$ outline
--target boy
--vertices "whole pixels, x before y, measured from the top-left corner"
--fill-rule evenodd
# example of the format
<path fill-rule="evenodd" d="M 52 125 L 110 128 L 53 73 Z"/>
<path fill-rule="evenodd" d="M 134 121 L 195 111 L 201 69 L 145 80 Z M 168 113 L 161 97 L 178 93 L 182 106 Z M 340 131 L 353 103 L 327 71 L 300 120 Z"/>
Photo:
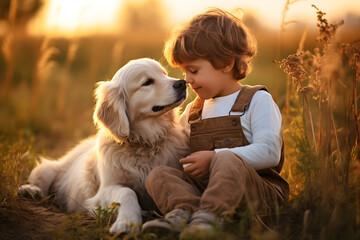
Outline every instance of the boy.
<path fill-rule="evenodd" d="M 263 212 L 269 210 L 272 204 L 282 201 L 288 197 L 289 189 L 288 183 L 279 175 L 283 162 L 283 154 L 281 130 L 281 113 L 264 86 L 249 87 L 238 83 L 249 73 L 251 60 L 256 51 L 255 42 L 240 19 L 225 11 L 218 9 L 211 9 L 193 18 L 188 25 L 176 33 L 167 42 L 164 51 L 165 56 L 172 65 L 180 67 L 185 74 L 186 81 L 198 96 L 186 109 L 180 119 L 190 139 L 191 155 L 180 160 L 184 167 L 183 171 L 163 166 L 158 167 L 152 170 L 146 180 L 146 188 L 161 212 L 165 215 L 163 219 L 156 219 L 143 224 L 143 231 L 166 231 L 170 230 L 184 233 L 200 231 L 213 231 L 213 225 L 221 226 L 221 216 L 225 213 L 233 210 L 241 204 Z"/>

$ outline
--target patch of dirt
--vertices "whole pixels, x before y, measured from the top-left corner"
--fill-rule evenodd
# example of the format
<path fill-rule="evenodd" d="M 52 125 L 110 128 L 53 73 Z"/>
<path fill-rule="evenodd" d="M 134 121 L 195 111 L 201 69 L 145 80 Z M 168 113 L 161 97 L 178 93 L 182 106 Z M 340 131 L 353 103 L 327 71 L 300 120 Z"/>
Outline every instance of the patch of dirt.
<path fill-rule="evenodd" d="M 33 200 L 23 198 L 19 198 L 14 202 L 9 203 L 5 202 L 0 204 L 0 239 L 8 240 L 10 239 L 14 240 L 21 239 L 53 239 L 54 233 L 54 228 L 61 225 L 65 219 L 69 218 L 70 214 L 65 213 L 55 206 L 46 202 Z"/>

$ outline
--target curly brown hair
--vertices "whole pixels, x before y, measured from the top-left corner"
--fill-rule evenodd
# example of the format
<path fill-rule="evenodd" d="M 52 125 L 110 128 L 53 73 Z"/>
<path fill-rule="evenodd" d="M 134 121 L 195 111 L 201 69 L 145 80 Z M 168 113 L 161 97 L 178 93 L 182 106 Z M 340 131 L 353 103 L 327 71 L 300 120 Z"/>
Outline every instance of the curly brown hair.
<path fill-rule="evenodd" d="M 200 58 L 206 59 L 211 63 L 214 68 L 219 69 L 223 68 L 228 65 L 234 60 L 233 75 L 235 79 L 240 80 L 244 78 L 249 72 L 251 68 L 250 64 L 253 56 L 256 52 L 256 42 L 252 35 L 244 24 L 241 19 L 226 11 L 216 8 L 212 8 L 201 14 L 197 15 L 185 26 L 174 31 L 172 35 L 165 44 L 164 51 L 164 55 L 168 62 L 174 67 L 187 61 L 191 61 Z"/>

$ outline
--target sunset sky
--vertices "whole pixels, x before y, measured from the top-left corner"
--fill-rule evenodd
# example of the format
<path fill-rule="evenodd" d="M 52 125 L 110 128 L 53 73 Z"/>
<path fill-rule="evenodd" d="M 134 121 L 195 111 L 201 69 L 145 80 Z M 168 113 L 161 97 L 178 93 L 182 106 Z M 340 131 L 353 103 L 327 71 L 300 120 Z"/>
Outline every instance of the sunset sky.
<path fill-rule="evenodd" d="M 49 0 L 38 17 L 30 27 L 30 31 L 34 33 L 56 33 L 60 35 L 70 35 L 94 33 L 98 32 L 107 33 L 112 32 L 117 28 L 119 23 L 116 21 L 123 2 L 122 0 L 104 0 L 100 1 L 96 0 Z M 245 12 L 254 14 L 260 22 L 271 28 L 278 29 L 280 24 L 282 11 L 286 0 L 181 0 L 163 0 L 170 24 L 174 24 L 186 21 L 196 14 L 201 12 L 210 7 L 219 7 L 230 11 L 235 8 L 242 8 Z M 311 6 L 312 3 L 319 7 L 322 11 L 326 12 L 329 19 L 335 22 L 345 17 L 349 13 L 360 15 L 360 1 L 356 0 L 302 0 L 295 3 L 290 8 L 287 14 L 287 19 L 299 21 L 312 22 L 315 17 L 315 11 Z"/>

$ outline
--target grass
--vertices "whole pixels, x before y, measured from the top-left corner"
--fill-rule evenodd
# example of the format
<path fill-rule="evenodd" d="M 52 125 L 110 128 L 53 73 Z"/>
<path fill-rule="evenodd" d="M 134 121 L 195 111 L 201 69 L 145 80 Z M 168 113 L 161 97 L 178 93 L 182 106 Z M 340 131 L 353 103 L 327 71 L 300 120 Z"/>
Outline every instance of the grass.
<path fill-rule="evenodd" d="M 104 209 L 99 206 L 96 210 L 96 216 L 93 220 L 83 213 L 74 213 L 68 218 L 59 226 L 54 229 L 54 239 L 109 239 L 116 238 L 116 236 L 110 237 L 108 232 L 113 221 L 119 204 L 114 203 L 108 207 L 110 208 Z"/>
<path fill-rule="evenodd" d="M 284 118 L 289 145 L 287 159 L 291 159 L 294 166 L 288 166 L 288 179 L 295 187 L 292 198 L 298 210 L 302 209 L 304 218 L 302 229 L 302 238 L 307 239 L 313 238 L 324 239 L 355 239 L 359 234 L 359 191 L 360 177 L 355 166 L 359 164 L 358 119 L 358 112 L 357 103 L 359 96 L 357 89 L 359 82 L 359 42 L 343 43 L 336 42 L 336 30 L 344 23 L 331 24 L 324 17 L 325 13 L 313 5 L 317 12 L 317 24 L 319 31 L 318 41 L 320 46 L 312 50 L 298 49 L 297 53 L 291 55 L 279 62 L 280 68 L 284 70 L 292 81 L 291 94 L 286 95 L 292 99 L 287 99 L 293 107 L 291 113 Z M 353 50 L 344 52 L 344 46 Z"/>
<path fill-rule="evenodd" d="M 29 171 L 34 165 L 34 154 L 32 150 L 32 145 L 34 141 L 34 138 L 25 134 L 24 132 L 20 132 L 11 135 L 11 140 L 6 133 L 0 132 L 0 174 L 1 178 L 0 185 L 0 202 L 6 201 L 11 201 L 15 199 L 17 195 L 17 189 L 24 181 L 29 173 Z"/>
<path fill-rule="evenodd" d="M 291 185 L 291 198 L 283 205 L 274 207 L 274 211 L 270 216 L 259 218 L 247 209 L 240 209 L 227 216 L 224 230 L 218 230 L 215 239 L 359 239 L 360 235 L 360 117 L 359 109 L 360 40 L 349 42 L 339 41 L 337 33 L 344 23 L 331 24 L 325 17 L 325 13 L 314 6 L 317 16 L 318 36 L 316 40 L 305 30 L 296 43 L 288 43 L 283 39 L 278 40 L 277 66 L 287 74 L 287 81 L 276 85 L 280 90 L 275 95 L 283 114 L 283 131 L 286 150 L 286 159 L 282 174 Z M 53 157 L 58 157 L 80 140 L 96 132 L 91 121 L 93 102 L 91 94 L 94 82 L 110 77 L 117 67 L 132 58 L 147 56 L 160 59 L 162 44 L 158 36 L 141 50 L 136 44 L 114 37 L 103 39 L 99 37 L 72 40 L 60 39 L 26 38 L 22 40 L 10 35 L 2 40 L 2 61 L 8 66 L 2 86 L 6 87 L 7 91 L 1 91 L 0 126 L 0 210 L 6 208 L 8 203 L 21 204 L 16 197 L 18 187 L 25 182 L 30 170 L 35 166 L 36 155 L 46 155 L 50 152 Z M 160 238 L 152 234 L 140 234 L 134 231 L 126 235 L 110 235 L 108 231 L 116 211 L 116 204 L 108 209 L 97 209 L 97 217 L 92 219 L 80 213 L 66 215 L 65 220 L 54 228 L 52 236 L 57 239 L 174 239 L 173 235 Z M 246 82 L 253 85 L 251 81 L 265 78 L 258 69 L 267 69 L 270 62 L 261 62 L 265 59 L 273 59 L 274 55 L 269 54 L 261 58 L 254 67 L 254 72 Z M 28 57 L 34 58 L 33 65 L 22 62 L 18 49 Z M 178 70 L 170 70 L 170 75 L 182 77 Z M 208 239 L 208 236 L 189 236 L 189 239 Z M 287 10 L 295 1 L 287 1 L 283 16 Z M 289 56 L 280 61 L 281 53 L 290 52 Z M 266 50 L 259 40 L 260 50 Z M 269 82 L 270 90 L 275 82 Z M 280 33 L 285 35 L 285 26 Z M 316 41 L 316 45 L 306 44 Z M 82 71 L 85 65 L 88 71 Z"/>

